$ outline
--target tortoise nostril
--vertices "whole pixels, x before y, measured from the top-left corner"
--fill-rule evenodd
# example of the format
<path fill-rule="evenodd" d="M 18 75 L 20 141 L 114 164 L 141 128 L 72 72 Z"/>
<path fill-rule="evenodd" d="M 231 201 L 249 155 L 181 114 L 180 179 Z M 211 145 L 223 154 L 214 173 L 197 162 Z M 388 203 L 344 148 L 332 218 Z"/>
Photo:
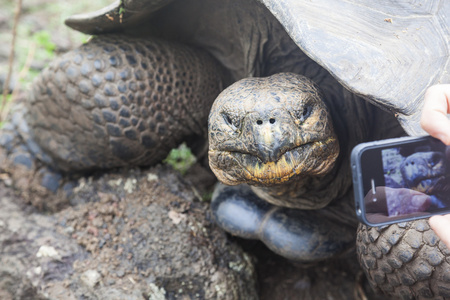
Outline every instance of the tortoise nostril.
<path fill-rule="evenodd" d="M 269 121 L 270 124 L 274 124 L 276 122 L 275 118 L 270 118 Z M 262 125 L 264 123 L 263 120 L 257 120 L 256 123 L 258 125 Z"/>

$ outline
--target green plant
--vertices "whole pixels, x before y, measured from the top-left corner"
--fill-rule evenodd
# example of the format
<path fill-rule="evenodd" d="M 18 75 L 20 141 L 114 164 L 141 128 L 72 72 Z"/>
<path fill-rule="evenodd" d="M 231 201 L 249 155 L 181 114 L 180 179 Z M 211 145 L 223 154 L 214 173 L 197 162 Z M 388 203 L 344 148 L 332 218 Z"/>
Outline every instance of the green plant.
<path fill-rule="evenodd" d="M 207 202 L 211 202 L 213 193 L 213 191 L 207 191 L 203 193 L 202 196 L 202 201 Z"/>
<path fill-rule="evenodd" d="M 187 147 L 185 143 L 182 143 L 178 148 L 172 149 L 168 156 L 167 157 L 163 162 L 170 165 L 176 170 L 180 172 L 180 173 L 184 175 L 189 168 L 196 162 L 196 159 L 189 148 Z"/>
<path fill-rule="evenodd" d="M 37 46 L 42 48 L 46 51 L 49 56 L 53 56 L 56 48 L 56 44 L 51 41 L 51 36 L 49 32 L 45 30 L 42 30 L 35 33 L 32 38 L 34 42 L 35 42 Z"/>

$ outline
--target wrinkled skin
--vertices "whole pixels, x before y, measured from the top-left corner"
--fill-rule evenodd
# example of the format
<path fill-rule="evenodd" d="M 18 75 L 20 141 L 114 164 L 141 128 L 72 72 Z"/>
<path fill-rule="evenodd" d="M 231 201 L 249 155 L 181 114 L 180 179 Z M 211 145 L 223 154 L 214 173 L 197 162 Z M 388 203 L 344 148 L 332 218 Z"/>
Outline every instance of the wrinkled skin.
<path fill-rule="evenodd" d="M 339 146 L 327 108 L 321 99 L 318 91 L 311 81 L 303 76 L 289 73 L 281 73 L 267 78 L 245 79 L 234 84 L 217 98 L 212 108 L 209 120 L 209 159 L 211 168 L 222 182 L 229 185 L 235 185 L 243 183 L 260 186 L 269 186 L 296 179 L 292 177 L 320 176 L 328 172 L 334 165 L 339 153 Z"/>

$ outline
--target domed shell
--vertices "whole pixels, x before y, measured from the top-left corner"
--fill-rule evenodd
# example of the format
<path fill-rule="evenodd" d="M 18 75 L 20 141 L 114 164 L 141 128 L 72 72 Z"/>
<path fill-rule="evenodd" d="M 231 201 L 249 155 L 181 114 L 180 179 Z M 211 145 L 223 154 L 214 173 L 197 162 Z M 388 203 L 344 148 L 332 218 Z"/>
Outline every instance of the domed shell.
<path fill-rule="evenodd" d="M 450 82 L 449 68 L 450 24 L 450 1 L 436 1 L 386 0 L 380 1 L 362 0 L 340 1 L 322 0 L 308 1 L 286 0 L 260 0 L 279 21 L 301 50 L 327 70 L 346 88 L 375 104 L 395 114 L 406 132 L 411 135 L 419 135 L 424 133 L 420 127 L 419 120 L 425 90 L 433 84 Z M 149 18 L 168 5 L 176 5 L 177 1 L 167 0 L 126 0 L 116 2 L 96 12 L 74 16 L 65 21 L 67 25 L 77 30 L 91 34 L 124 31 Z M 205 22 L 214 22 L 214 17 L 200 21 Z"/>

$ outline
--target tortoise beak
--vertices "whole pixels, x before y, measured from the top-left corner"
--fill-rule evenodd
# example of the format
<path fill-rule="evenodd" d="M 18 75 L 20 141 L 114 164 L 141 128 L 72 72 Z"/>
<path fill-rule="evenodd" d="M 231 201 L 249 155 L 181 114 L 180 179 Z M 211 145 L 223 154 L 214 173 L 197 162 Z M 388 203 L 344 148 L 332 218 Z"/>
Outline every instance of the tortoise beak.
<path fill-rule="evenodd" d="M 292 149 L 295 145 L 291 138 L 291 133 L 296 131 L 292 127 L 294 124 L 292 119 L 289 114 L 280 110 L 272 110 L 274 111 L 262 112 L 254 112 L 247 115 L 244 122 L 244 130 L 247 131 L 247 136 L 253 137 L 253 141 L 247 145 L 249 153 L 259 158 L 263 163 L 274 162 L 278 161 L 283 154 Z"/>

